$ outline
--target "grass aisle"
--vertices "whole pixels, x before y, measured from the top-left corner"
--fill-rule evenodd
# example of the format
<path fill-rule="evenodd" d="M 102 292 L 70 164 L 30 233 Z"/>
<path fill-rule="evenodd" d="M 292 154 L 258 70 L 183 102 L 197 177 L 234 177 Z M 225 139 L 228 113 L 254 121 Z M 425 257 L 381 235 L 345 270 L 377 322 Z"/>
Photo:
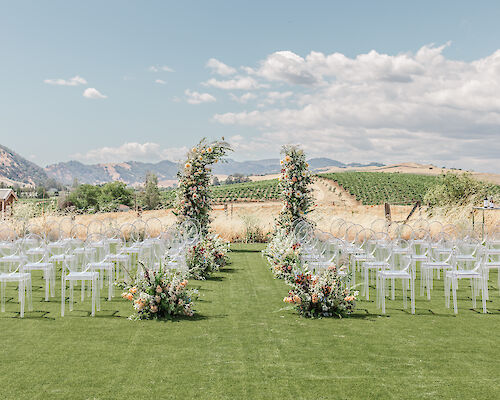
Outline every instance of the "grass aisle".
<path fill-rule="evenodd" d="M 129 303 L 116 296 L 112 302 L 102 301 L 102 310 L 95 319 L 88 317 L 89 303 L 76 303 L 76 310 L 61 319 L 59 296 L 46 303 L 42 301 L 41 280 L 35 279 L 34 296 L 35 312 L 28 312 L 24 320 L 17 318 L 18 302 L 8 301 L 6 313 L 0 314 L 0 387 L 2 399 L 121 399 L 125 398 L 226 399 L 349 399 L 446 398 L 497 399 L 500 382 L 500 346 L 499 342 L 500 316 L 498 291 L 492 293 L 492 301 L 487 304 L 492 315 L 482 315 L 470 310 L 467 287 L 461 285 L 458 317 L 443 306 L 442 281 L 437 281 L 431 303 L 418 297 L 416 317 L 402 310 L 402 300 L 388 301 L 388 316 L 379 316 L 373 302 L 360 301 L 354 318 L 339 320 L 307 320 L 299 317 L 281 301 L 288 291 L 283 282 L 274 280 L 259 251 L 263 247 L 258 245 L 233 246 L 232 264 L 208 281 L 189 283 L 200 288 L 201 297 L 197 304 L 198 317 L 170 322 L 143 321 L 135 322 L 127 320 L 132 311 Z M 8 294 L 12 298 L 15 294 L 11 284 Z"/>

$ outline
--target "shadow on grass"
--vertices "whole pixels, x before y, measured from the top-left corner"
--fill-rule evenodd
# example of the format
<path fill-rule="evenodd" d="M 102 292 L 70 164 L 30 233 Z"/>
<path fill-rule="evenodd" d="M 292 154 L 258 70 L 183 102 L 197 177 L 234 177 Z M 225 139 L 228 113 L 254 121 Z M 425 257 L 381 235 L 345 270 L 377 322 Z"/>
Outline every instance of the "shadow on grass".
<path fill-rule="evenodd" d="M 206 281 L 223 281 L 226 279 L 222 276 L 211 276 L 207 278 Z"/>
<path fill-rule="evenodd" d="M 225 269 L 221 269 L 220 272 L 225 273 L 235 273 L 239 270 L 232 268 L 223 268 Z"/>
<path fill-rule="evenodd" d="M 196 313 L 192 316 L 179 316 L 167 318 L 162 320 L 158 320 L 158 322 L 164 323 L 175 322 L 181 322 L 185 321 L 189 322 L 202 321 L 210 319 L 226 318 L 228 316 L 225 314 L 215 315 L 211 315 L 209 316 L 202 314 Z"/>
<path fill-rule="evenodd" d="M 242 249 L 231 249 L 231 253 L 261 253 L 262 250 L 260 249 L 256 249 L 244 248 Z"/>

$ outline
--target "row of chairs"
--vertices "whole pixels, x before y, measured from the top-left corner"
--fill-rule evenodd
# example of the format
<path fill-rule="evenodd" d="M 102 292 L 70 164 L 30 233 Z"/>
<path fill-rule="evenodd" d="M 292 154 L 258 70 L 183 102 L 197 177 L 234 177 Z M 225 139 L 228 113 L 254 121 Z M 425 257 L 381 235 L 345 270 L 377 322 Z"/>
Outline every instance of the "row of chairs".
<path fill-rule="evenodd" d="M 356 234 L 351 236 L 336 236 L 318 229 L 305 221 L 300 221 L 295 226 L 293 240 L 301 244 L 303 261 L 308 263 L 311 269 L 318 271 L 332 264 L 344 264 L 348 266 L 352 285 L 356 285 L 356 273 L 360 272 L 363 283 L 363 295 L 369 300 L 369 291 L 370 277 L 375 280 L 377 291 L 377 303 L 385 314 L 385 300 L 388 289 L 387 280 L 391 283 L 391 299 L 395 298 L 395 282 L 399 280 L 403 281 L 403 300 L 406 308 L 406 289 L 410 290 L 411 312 L 415 313 L 415 282 L 418 268 L 420 272 L 420 294 L 425 295 L 430 301 L 434 278 L 443 276 L 444 280 L 446 306 L 450 307 L 450 292 L 452 292 L 454 312 L 458 313 L 457 296 L 458 280 L 463 279 L 470 280 L 473 307 L 476 307 L 476 298 L 481 291 L 483 312 L 486 312 L 486 301 L 489 297 L 488 288 L 490 271 L 500 269 L 500 234 L 493 230 L 483 243 L 473 237 L 455 237 L 444 231 L 430 233 L 427 229 L 402 227 L 398 230 L 400 234 L 393 237 L 386 231 L 377 232 L 369 228 L 356 228 Z M 346 221 L 334 221 L 331 226 L 341 226 Z M 500 276 L 497 284 L 500 289 Z M 413 233 L 406 237 L 407 232 Z"/>
<path fill-rule="evenodd" d="M 100 291 L 106 284 L 108 289 L 107 298 L 112 299 L 115 280 L 132 280 L 144 273 L 142 266 L 152 270 L 163 268 L 174 268 L 182 271 L 186 269 L 184 255 L 187 247 L 197 242 L 199 237 L 199 230 L 195 221 L 187 220 L 182 224 L 174 226 L 154 237 L 144 236 L 134 224 L 124 224 L 118 229 L 111 229 L 104 233 L 88 233 L 82 238 L 82 230 L 78 227 L 78 232 L 70 237 L 42 235 L 31 233 L 19 238 L 14 230 L 0 230 L 0 263 L 1 309 L 5 312 L 5 300 L 6 284 L 13 282 L 18 284 L 18 295 L 20 306 L 20 316 L 23 317 L 26 299 L 28 303 L 28 309 L 32 311 L 32 272 L 41 270 L 45 285 L 45 302 L 55 295 L 56 272 L 60 272 L 61 282 L 61 315 L 65 316 L 66 290 L 69 285 L 69 310 L 73 309 L 75 283 L 81 285 L 81 297 L 83 302 L 88 284 L 91 297 L 91 313 L 93 317 L 100 308 Z"/>

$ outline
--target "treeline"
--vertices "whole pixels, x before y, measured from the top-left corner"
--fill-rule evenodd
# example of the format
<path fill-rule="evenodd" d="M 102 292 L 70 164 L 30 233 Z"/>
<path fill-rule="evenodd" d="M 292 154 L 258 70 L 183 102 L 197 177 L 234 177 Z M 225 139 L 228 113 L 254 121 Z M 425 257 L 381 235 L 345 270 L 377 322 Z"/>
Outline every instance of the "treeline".
<path fill-rule="evenodd" d="M 125 211 L 129 208 L 136 208 L 142 210 L 152 210 L 170 206 L 171 200 L 171 189 L 160 191 L 156 175 L 152 174 L 147 174 L 144 187 L 139 191 L 129 187 L 124 182 L 112 182 L 101 185 L 80 184 L 75 187 L 65 196 L 59 198 L 59 208 L 70 211 L 87 212 L 102 212 Z"/>

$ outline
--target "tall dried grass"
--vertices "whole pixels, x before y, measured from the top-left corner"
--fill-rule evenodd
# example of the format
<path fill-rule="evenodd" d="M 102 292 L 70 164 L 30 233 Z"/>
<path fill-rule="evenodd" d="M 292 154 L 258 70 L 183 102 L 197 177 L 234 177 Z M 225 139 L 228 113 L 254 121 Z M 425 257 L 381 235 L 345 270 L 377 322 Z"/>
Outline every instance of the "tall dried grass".
<path fill-rule="evenodd" d="M 175 216 L 171 210 L 163 210 L 145 211 L 139 216 L 134 212 L 122 212 L 76 215 L 72 217 L 49 214 L 39 217 L 30 217 L 30 211 L 24 209 L 17 217 L 1 223 L 0 229 L 7 226 L 13 227 L 19 232 L 35 228 L 46 233 L 56 224 L 60 224 L 63 231 L 67 236 L 73 224 L 81 224 L 89 227 L 89 233 L 111 226 L 116 227 L 139 220 L 150 221 L 148 227 L 150 234 L 156 236 L 163 230 L 175 224 Z M 212 230 L 226 240 L 233 242 L 262 241 L 275 229 L 275 219 L 281 209 L 281 204 L 277 202 L 266 202 L 264 203 L 237 203 L 227 210 L 219 209 L 214 210 L 212 214 Z M 319 228 L 329 233 L 332 221 L 339 218 L 368 228 L 384 226 L 384 206 L 364 206 L 360 205 L 347 207 L 332 206 L 323 204 L 316 207 L 314 212 L 309 215 Z M 469 206 L 443 211 L 434 208 L 432 218 L 428 218 L 426 211 L 422 209 L 415 212 L 410 220 L 411 224 L 420 219 L 426 219 L 430 223 L 436 221 L 443 225 L 453 224 L 462 232 L 470 231 L 472 227 L 471 212 L 472 208 Z M 500 212 L 485 212 L 485 232 L 491 231 L 500 223 Z M 392 206 L 392 221 L 404 221 L 411 210 L 409 206 Z M 482 227 L 482 214 L 476 213 L 476 233 L 480 234 Z"/>

